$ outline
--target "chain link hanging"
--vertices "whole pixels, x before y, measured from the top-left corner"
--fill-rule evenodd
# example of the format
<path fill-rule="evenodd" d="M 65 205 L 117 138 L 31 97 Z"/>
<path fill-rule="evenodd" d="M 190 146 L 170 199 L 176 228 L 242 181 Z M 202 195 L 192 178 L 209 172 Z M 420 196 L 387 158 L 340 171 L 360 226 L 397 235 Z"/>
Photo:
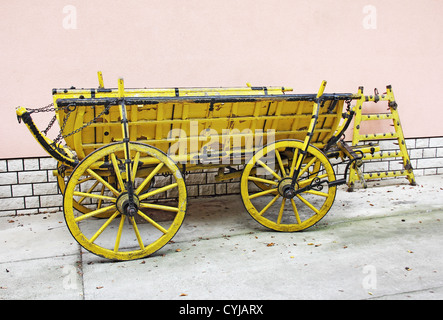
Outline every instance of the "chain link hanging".
<path fill-rule="evenodd" d="M 64 139 L 79 132 L 85 128 L 89 126 L 104 115 L 109 112 L 110 105 L 108 104 L 104 106 L 104 110 L 101 112 L 90 121 L 86 123 L 82 126 L 71 132 L 65 135 L 63 133 L 65 127 L 68 119 L 72 111 L 76 110 L 76 105 L 71 104 L 67 106 L 63 107 L 54 107 L 54 102 L 43 107 L 34 109 L 27 109 L 30 114 L 35 113 L 47 112 L 63 110 L 68 111 L 64 119 L 63 123 L 57 136 L 54 140 L 54 145 L 58 143 L 62 139 Z M 48 126 L 42 132 L 46 137 L 48 132 L 54 124 L 56 120 L 56 116 L 55 114 L 48 124 Z"/>

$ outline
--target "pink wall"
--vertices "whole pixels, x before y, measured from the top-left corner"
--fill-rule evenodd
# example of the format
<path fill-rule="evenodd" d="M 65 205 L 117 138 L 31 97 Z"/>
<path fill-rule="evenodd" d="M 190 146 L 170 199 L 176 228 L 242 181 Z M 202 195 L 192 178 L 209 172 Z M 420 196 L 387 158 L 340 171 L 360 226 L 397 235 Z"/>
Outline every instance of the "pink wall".
<path fill-rule="evenodd" d="M 387 84 L 392 83 L 406 137 L 442 136 L 443 102 L 439 95 L 443 87 L 443 2 L 438 0 L 366 0 L 318 1 L 298 0 L 234 0 L 212 1 L 157 0 L 153 1 L 129 0 L 78 0 L 62 1 L 2 0 L 0 26 L 2 47 L 0 54 L 2 100 L 0 106 L 2 113 L 2 124 L 0 128 L 0 158 L 27 157 L 45 155 L 24 126 L 16 123 L 15 106 L 38 107 L 52 102 L 51 89 L 55 87 L 97 87 L 96 70 L 104 71 L 105 86 L 116 87 L 118 77 L 124 77 L 126 87 L 227 86 L 243 86 L 247 81 L 255 85 L 276 85 L 291 86 L 299 93 L 315 93 L 322 79 L 328 80 L 327 92 L 355 92 L 361 84 L 369 94 L 377 86 L 381 93 Z"/>

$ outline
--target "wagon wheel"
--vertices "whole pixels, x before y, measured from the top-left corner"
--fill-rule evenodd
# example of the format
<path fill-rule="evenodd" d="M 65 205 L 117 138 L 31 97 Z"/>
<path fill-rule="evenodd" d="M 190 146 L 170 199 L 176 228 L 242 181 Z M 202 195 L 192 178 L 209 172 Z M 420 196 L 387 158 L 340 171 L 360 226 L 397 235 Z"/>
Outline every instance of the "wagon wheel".
<path fill-rule="evenodd" d="M 294 188 L 295 196 L 288 198 L 283 191 L 290 185 L 292 176 L 295 171 L 295 166 L 303 148 L 303 142 L 296 140 L 283 140 L 266 146 L 258 151 L 245 165 L 241 180 L 241 194 L 244 205 L 251 216 L 262 225 L 277 231 L 299 231 L 307 228 L 315 224 L 328 212 L 334 201 L 336 190 L 335 186 L 328 187 L 328 182 L 335 181 L 335 173 L 327 157 L 318 149 L 313 146 L 309 146 L 303 162 Z M 258 192 L 253 187 L 256 181 L 270 187 Z"/>
<path fill-rule="evenodd" d="M 64 198 L 64 214 L 67 225 L 71 233 L 80 245 L 91 252 L 109 259 L 128 260 L 140 258 L 150 255 L 166 244 L 177 232 L 184 218 L 186 207 L 186 189 L 183 177 L 176 164 L 163 152 L 153 147 L 138 143 L 129 143 L 131 166 L 131 176 L 127 178 L 124 154 L 125 143 L 115 143 L 101 148 L 88 155 L 73 171 L 65 189 Z M 95 200 L 95 207 L 86 214 L 75 208 L 75 203 L 84 197 Z M 146 191 L 146 187 L 152 180 L 156 174 L 161 172 L 171 174 L 167 181 L 160 186 L 153 187 Z M 126 208 L 131 201 L 129 197 L 129 182 L 132 186 L 134 195 L 132 200 L 135 210 L 131 212 Z M 168 193 L 168 198 L 175 197 L 172 201 L 159 204 L 154 202 L 166 197 Z M 117 181 L 116 187 L 108 182 L 108 178 L 115 175 Z M 92 218 L 101 214 L 108 214 L 106 221 Z M 82 190 L 84 182 L 88 181 L 88 186 Z"/>

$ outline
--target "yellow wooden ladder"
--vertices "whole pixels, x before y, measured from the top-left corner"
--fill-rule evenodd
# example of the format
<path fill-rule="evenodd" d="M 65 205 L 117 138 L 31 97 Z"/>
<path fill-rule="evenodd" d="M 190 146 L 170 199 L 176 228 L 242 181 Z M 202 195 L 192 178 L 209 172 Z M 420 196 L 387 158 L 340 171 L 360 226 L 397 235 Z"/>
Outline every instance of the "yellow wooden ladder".
<path fill-rule="evenodd" d="M 416 184 L 412 167 L 408 153 L 397 109 L 397 106 L 391 86 L 386 86 L 386 92 L 380 96 L 376 88 L 373 95 L 363 95 L 363 87 L 360 87 L 358 92 L 360 96 L 355 107 L 355 111 L 353 135 L 352 145 L 355 146 L 362 141 L 369 141 L 389 139 L 397 139 L 399 148 L 397 151 L 382 151 L 375 153 L 367 153 L 363 154 L 363 161 L 367 160 L 393 158 L 402 158 L 403 170 L 396 170 L 367 173 L 363 173 L 358 166 L 351 166 L 349 174 L 348 186 L 350 191 L 354 189 L 355 181 L 360 180 L 366 188 L 366 180 L 376 179 L 389 177 L 406 176 L 412 186 Z M 362 121 L 376 121 L 379 120 L 393 120 L 394 132 L 386 133 L 364 134 L 360 134 L 361 125 Z M 364 103 L 369 101 L 377 102 L 380 101 L 388 101 L 388 113 L 370 114 L 362 113 Z"/>

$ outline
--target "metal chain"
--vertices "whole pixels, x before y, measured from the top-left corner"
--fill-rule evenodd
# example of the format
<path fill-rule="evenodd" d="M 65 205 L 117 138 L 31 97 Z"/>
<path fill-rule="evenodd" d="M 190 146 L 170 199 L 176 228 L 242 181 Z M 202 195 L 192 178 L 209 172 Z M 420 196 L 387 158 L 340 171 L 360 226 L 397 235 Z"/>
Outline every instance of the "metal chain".
<path fill-rule="evenodd" d="M 347 111 L 349 111 L 351 106 L 352 99 L 348 98 L 350 99 L 346 99 L 345 101 L 347 109 Z"/>
<path fill-rule="evenodd" d="M 56 115 L 55 114 L 49 123 L 45 130 L 42 131 L 42 134 L 43 132 L 46 137 L 49 130 L 50 130 L 54 123 L 56 119 Z"/>
<path fill-rule="evenodd" d="M 65 108 L 57 108 L 53 107 L 54 103 L 51 103 L 43 107 L 37 108 L 27 108 L 27 110 L 30 114 L 34 113 L 47 112 L 54 111 L 54 112 Z M 56 120 L 56 115 L 54 115 L 54 116 L 50 121 L 47 126 L 42 132 L 46 137 L 48 132 L 49 131 L 55 122 Z"/>
<path fill-rule="evenodd" d="M 54 139 L 54 143 L 56 143 L 62 138 L 64 139 L 79 132 L 93 123 L 98 119 L 102 117 L 105 113 L 109 112 L 110 105 L 105 105 L 105 106 L 102 112 L 101 112 L 95 117 L 90 121 L 86 123 L 82 126 L 71 132 L 65 135 L 62 135 L 63 132 L 70 114 L 76 108 L 72 109 L 68 109 L 68 113 L 64 119 L 64 121 L 59 133 L 58 136 Z"/>
<path fill-rule="evenodd" d="M 66 125 L 71 112 L 75 110 L 76 106 L 74 105 L 70 105 L 63 107 L 53 107 L 55 103 L 52 103 L 40 108 L 31 109 L 33 108 L 26 109 L 30 114 L 35 113 L 56 111 L 63 110 L 68 110 L 68 111 L 64 119 L 63 123 L 57 136 L 54 140 L 54 144 L 58 143 L 62 138 L 64 139 L 79 132 L 93 123 L 98 119 L 102 117 L 105 113 L 109 112 L 110 105 L 105 105 L 104 110 L 101 112 L 90 121 L 82 126 L 71 132 L 63 136 L 63 132 Z M 46 136 L 48 132 L 54 124 L 56 120 L 56 115 L 50 120 L 47 128 L 41 132 Z"/>
<path fill-rule="evenodd" d="M 43 112 L 56 111 L 64 108 L 59 108 L 53 107 L 54 103 L 52 103 L 42 107 L 33 109 L 31 108 L 27 108 L 27 111 L 30 113 L 38 113 Z"/>

